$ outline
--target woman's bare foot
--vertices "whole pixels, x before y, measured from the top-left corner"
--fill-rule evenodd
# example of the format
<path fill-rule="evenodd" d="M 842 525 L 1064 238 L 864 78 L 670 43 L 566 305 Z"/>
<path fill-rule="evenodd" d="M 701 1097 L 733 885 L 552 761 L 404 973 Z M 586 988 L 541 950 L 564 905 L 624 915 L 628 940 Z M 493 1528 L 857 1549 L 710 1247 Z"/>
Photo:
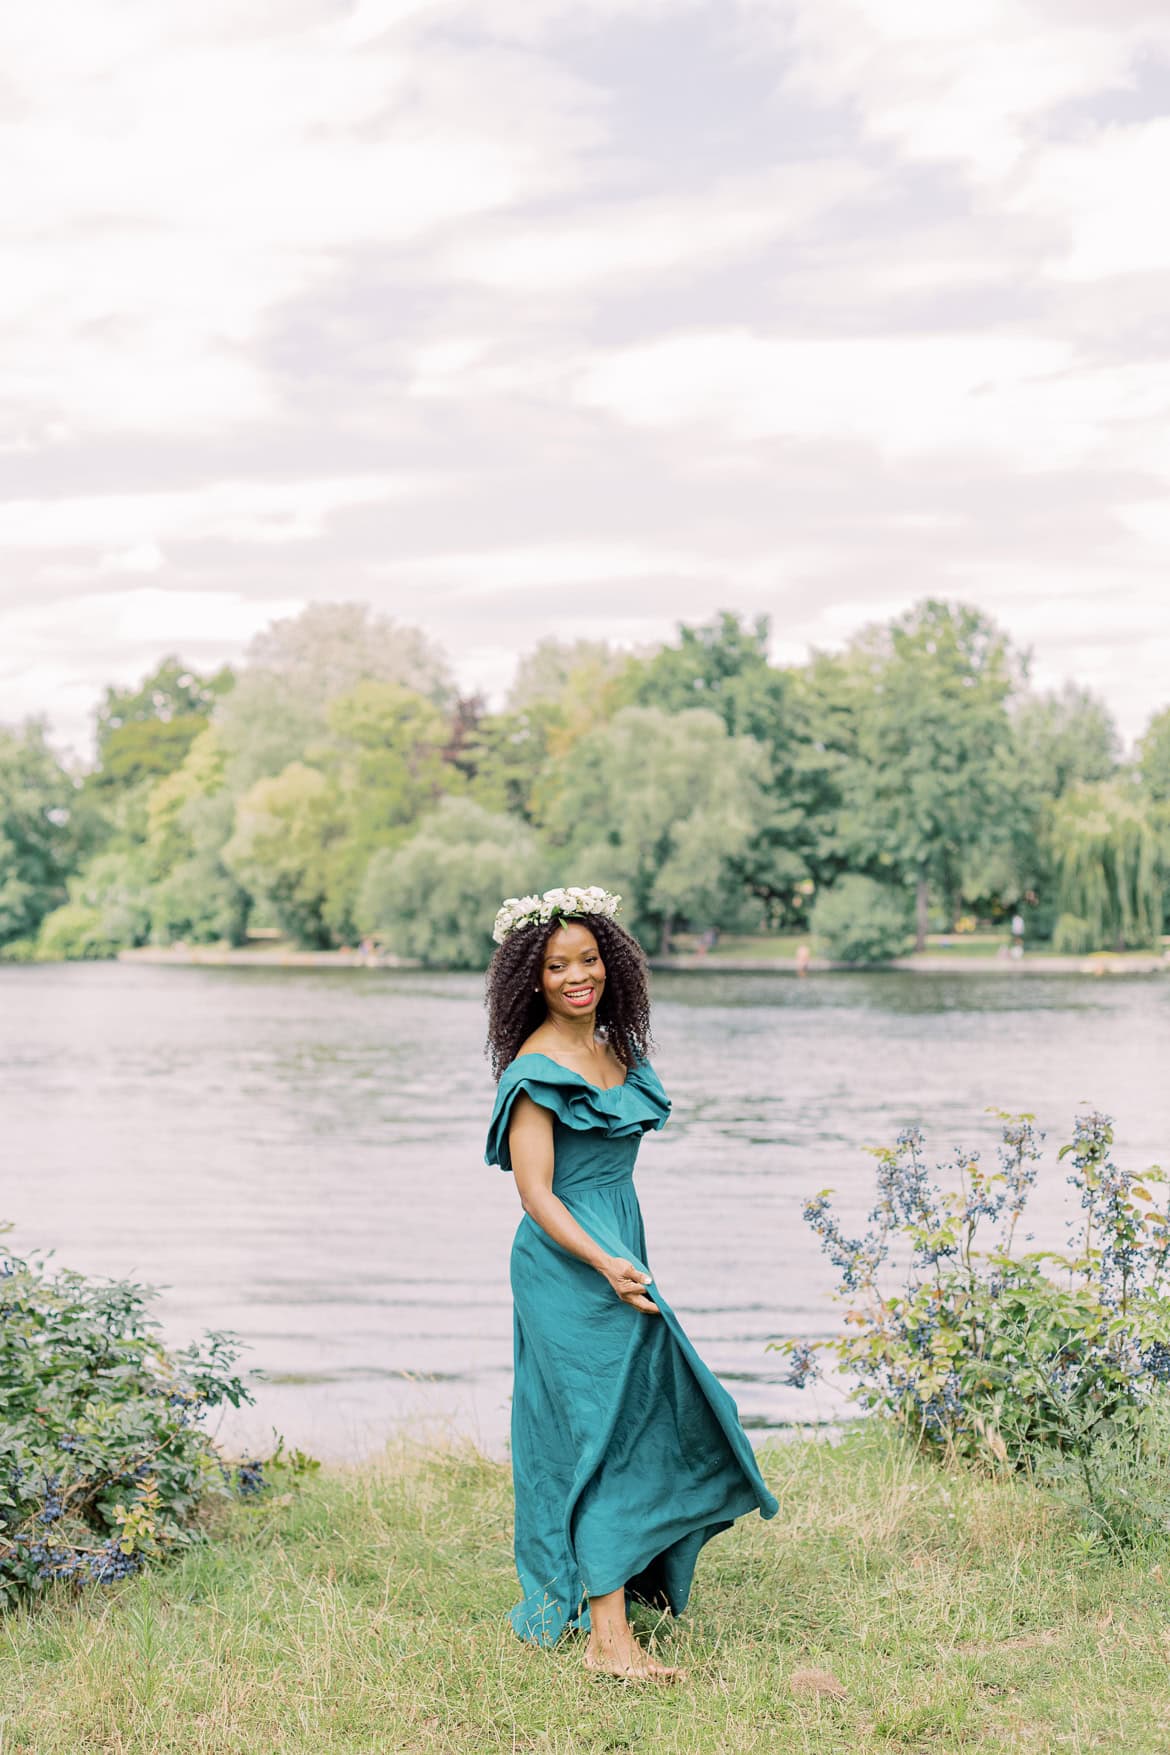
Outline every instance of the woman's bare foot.
<path fill-rule="evenodd" d="M 685 1670 L 660 1664 L 648 1654 L 635 1637 L 627 1622 L 623 1629 L 607 1628 L 600 1638 L 596 1632 L 591 1632 L 584 1659 L 585 1668 L 593 1672 L 612 1676 L 629 1681 L 681 1682 L 687 1679 Z"/>
<path fill-rule="evenodd" d="M 590 1597 L 590 1633 L 584 1660 L 585 1667 L 592 1672 L 611 1676 L 627 1681 L 679 1682 L 686 1680 L 686 1671 L 657 1664 L 637 1641 L 627 1618 L 625 1588 Z"/>

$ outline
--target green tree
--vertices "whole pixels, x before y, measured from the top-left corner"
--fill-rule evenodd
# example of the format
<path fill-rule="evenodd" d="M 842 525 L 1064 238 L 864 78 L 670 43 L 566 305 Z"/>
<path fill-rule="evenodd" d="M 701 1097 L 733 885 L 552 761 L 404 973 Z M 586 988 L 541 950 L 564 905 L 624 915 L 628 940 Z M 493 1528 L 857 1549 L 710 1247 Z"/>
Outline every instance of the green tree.
<path fill-rule="evenodd" d="M 170 721 L 133 722 L 110 734 L 106 740 L 102 766 L 93 776 L 90 784 L 99 789 L 134 787 L 142 781 L 170 774 L 181 765 L 192 744 L 207 724 L 207 719 L 196 716 L 184 716 Z"/>
<path fill-rule="evenodd" d="M 627 701 L 623 680 L 628 657 L 601 644 L 582 641 L 569 644 L 547 641 L 535 649 L 530 670 L 524 660 L 509 697 L 509 710 L 543 718 L 550 759 L 562 756 L 587 732 L 606 721 Z"/>
<path fill-rule="evenodd" d="M 535 790 L 548 762 L 566 753 L 577 739 L 612 715 L 624 701 L 627 655 L 601 642 L 544 640 L 521 658 L 502 713 L 476 712 L 453 758 L 467 779 L 469 795 L 490 811 L 515 814 L 532 822 Z"/>
<path fill-rule="evenodd" d="M 541 641 L 529 652 L 521 656 L 506 701 L 507 712 L 520 712 L 540 702 L 563 706 L 597 696 L 609 682 L 624 674 L 629 656 L 603 642 L 584 640 L 564 641 L 548 638 Z"/>
<path fill-rule="evenodd" d="M 217 700 L 230 691 L 235 676 L 227 665 L 208 676 L 202 676 L 176 656 L 168 655 L 137 687 L 125 689 L 108 686 L 96 713 L 99 756 L 103 755 L 109 738 L 132 723 L 168 722 L 193 717 L 208 719 Z"/>
<path fill-rule="evenodd" d="M 1085 938 L 1098 948 L 1142 948 L 1156 943 L 1161 929 L 1164 894 L 1168 873 L 1165 851 L 1150 802 L 1131 784 L 1118 780 L 1074 787 L 1055 804 L 1051 820 L 1052 851 L 1057 875 L 1062 937 L 1070 944 L 1082 924 Z"/>
<path fill-rule="evenodd" d="M 333 740 L 333 765 L 346 789 L 359 792 L 373 802 L 376 814 L 390 829 L 410 823 L 451 784 L 451 774 L 443 759 L 450 729 L 447 716 L 422 694 L 397 684 L 367 678 L 329 704 L 325 715 Z"/>
<path fill-rule="evenodd" d="M 1087 690 L 1069 683 L 1058 692 L 1023 696 L 1013 710 L 1016 781 L 1007 791 L 1020 802 L 1013 834 L 992 842 L 969 867 L 965 881 L 968 897 L 979 907 L 981 899 L 995 897 L 1009 902 L 1025 897 L 1030 909 L 1029 933 L 1042 937 L 1055 926 L 1059 885 L 1052 852 L 1051 818 L 1055 803 L 1077 785 L 1106 780 L 1117 772 L 1120 744 L 1116 727 L 1105 704 Z M 1060 941 L 1067 942 L 1067 922 Z"/>
<path fill-rule="evenodd" d="M 718 714 L 731 736 L 752 735 L 773 753 L 787 714 L 787 674 L 771 666 L 768 656 L 769 619 L 762 615 L 749 627 L 733 612 L 721 611 L 707 623 L 698 625 L 679 624 L 676 644 L 664 646 L 648 657 L 629 659 L 622 686 L 631 704 L 655 707 L 673 714 L 702 706 Z"/>
<path fill-rule="evenodd" d="M 33 937 L 45 915 L 65 902 L 67 879 L 98 839 L 98 826 L 75 781 L 50 748 L 44 723 L 33 719 L 18 729 L 0 727 L 0 943 Z"/>
<path fill-rule="evenodd" d="M 1022 679 L 1022 667 L 1002 632 L 976 609 L 929 600 L 887 626 L 866 630 L 845 655 L 855 683 L 856 756 L 843 773 L 842 833 L 853 865 L 880 879 L 902 879 L 916 888 L 916 946 L 924 948 L 932 891 L 953 919 L 971 870 L 985 864 L 993 850 L 1009 848 L 1018 832 L 1022 801 L 1008 704 Z"/>
<path fill-rule="evenodd" d="M 326 912 L 335 850 L 346 828 L 335 790 L 319 771 L 294 761 L 277 776 L 258 780 L 237 803 L 234 832 L 223 852 L 223 864 L 245 890 L 268 904 L 281 927 L 298 941 L 312 947 L 326 947 L 333 941 Z"/>
<path fill-rule="evenodd" d="M 151 941 L 166 944 L 182 941 L 196 944 L 226 942 L 236 945 L 244 941 L 253 899 L 224 866 L 219 850 L 223 843 L 217 834 L 215 848 L 198 848 L 190 857 L 179 862 L 151 889 Z M 232 802 L 225 794 L 207 804 L 218 817 L 226 817 L 230 826 Z"/>
<path fill-rule="evenodd" d="M 168 656 L 134 689 L 107 688 L 96 715 L 98 764 L 91 783 L 100 789 L 133 786 L 145 778 L 169 774 L 180 765 L 196 737 L 205 728 L 216 702 L 229 692 L 235 680 L 233 672 L 226 666 L 205 678 L 174 656 Z"/>
<path fill-rule="evenodd" d="M 145 852 L 153 885 L 151 896 L 151 940 L 163 944 L 181 940 L 194 943 L 243 942 L 251 906 L 251 896 L 224 864 L 223 852 L 234 831 L 235 802 L 225 784 L 226 764 L 219 732 L 213 724 L 197 737 L 180 768 L 156 784 L 148 795 Z"/>
<path fill-rule="evenodd" d="M 325 917 L 334 935 L 344 940 L 354 936 L 357 899 L 369 860 L 377 849 L 402 844 L 415 822 L 447 792 L 461 788 L 462 776 L 446 758 L 451 729 L 447 715 L 423 695 L 397 684 L 367 678 L 327 705 L 326 718 L 331 740 L 328 752 L 319 755 L 319 765 L 335 786 L 345 829 L 331 861 Z"/>
<path fill-rule="evenodd" d="M 834 885 L 847 871 L 855 850 L 846 835 L 846 800 L 859 762 L 859 720 L 866 679 L 845 656 L 814 652 L 806 664 L 788 673 L 791 735 L 784 775 L 785 794 L 796 819 L 800 856 L 818 893 Z"/>
<path fill-rule="evenodd" d="M 368 867 L 357 909 L 362 930 L 379 935 L 397 954 L 418 958 L 431 966 L 484 968 L 494 948 L 490 933 L 500 902 L 508 895 L 539 891 L 553 884 L 551 860 L 530 828 L 505 815 L 490 812 L 468 798 L 443 798 L 403 847 L 375 852 Z"/>
<path fill-rule="evenodd" d="M 483 715 L 469 732 L 459 763 L 467 776 L 469 796 L 492 813 L 513 815 L 531 823 L 534 819 L 534 800 L 537 786 L 551 758 L 553 737 L 561 722 L 556 705 L 538 701 L 530 707 L 512 712 Z"/>
<path fill-rule="evenodd" d="M 147 796 L 145 844 L 152 875 L 159 879 L 194 852 L 190 808 L 193 802 L 207 799 L 224 788 L 226 764 L 218 729 L 210 725 L 196 738 L 179 767 L 154 785 Z"/>
<path fill-rule="evenodd" d="M 1068 682 L 1061 691 L 1024 699 L 1015 710 L 1014 722 L 1025 782 L 1038 799 L 1055 800 L 1076 784 L 1107 780 L 1116 772 L 1120 756 L 1120 738 L 1107 705 L 1088 690 Z"/>
<path fill-rule="evenodd" d="M 360 604 L 312 604 L 296 617 L 277 621 L 252 641 L 238 684 L 217 710 L 216 719 L 228 764 L 228 779 L 233 792 L 243 791 L 259 778 L 276 774 L 295 761 L 315 764 L 320 748 L 328 745 L 327 705 L 366 680 L 393 683 L 422 695 L 446 712 L 454 705 L 455 695 L 445 658 L 420 630 L 398 624 Z"/>
<path fill-rule="evenodd" d="M 40 959 L 91 959 L 113 955 L 120 949 L 140 945 L 148 939 L 151 920 L 151 885 L 147 859 L 142 847 L 107 847 L 68 879 L 68 902 L 51 912 L 42 920 L 35 950 Z"/>
<path fill-rule="evenodd" d="M 1138 746 L 1138 768 L 1145 793 L 1157 804 L 1170 806 L 1170 706 L 1152 718 Z"/>
<path fill-rule="evenodd" d="M 647 657 L 630 659 L 620 689 L 631 702 L 675 713 L 702 706 L 718 714 L 731 737 L 750 736 L 766 751 L 771 779 L 766 800 L 761 805 L 753 837 L 738 862 L 739 879 L 746 893 L 757 899 L 769 924 L 781 925 L 801 918 L 806 880 L 820 875 L 806 779 L 807 735 L 802 727 L 794 673 L 771 665 L 768 654 L 770 620 L 761 615 L 749 626 L 733 612 L 723 611 L 702 625 L 679 624 L 676 642 Z"/>
<path fill-rule="evenodd" d="M 663 950 L 669 950 L 672 932 L 685 923 L 741 929 L 760 924 L 761 904 L 744 888 L 743 865 L 759 822 L 768 809 L 769 772 L 766 755 L 754 738 L 729 736 L 721 717 L 704 708 L 670 714 L 657 708 L 630 706 L 579 740 L 547 773 L 540 787 L 539 818 L 570 882 L 599 883 L 624 895 L 624 921 Z"/>

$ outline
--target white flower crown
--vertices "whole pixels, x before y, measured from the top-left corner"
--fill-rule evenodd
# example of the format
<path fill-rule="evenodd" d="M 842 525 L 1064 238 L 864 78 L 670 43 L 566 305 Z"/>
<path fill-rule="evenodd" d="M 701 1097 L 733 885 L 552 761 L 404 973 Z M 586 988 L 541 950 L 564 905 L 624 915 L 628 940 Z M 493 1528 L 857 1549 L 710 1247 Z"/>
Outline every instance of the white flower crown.
<path fill-rule="evenodd" d="M 535 923 L 546 924 L 556 916 L 602 915 L 611 919 L 616 918 L 622 896 L 605 891 L 599 886 L 548 889 L 540 896 L 510 897 L 503 902 L 495 918 L 492 935 L 496 944 L 502 944 L 507 936 L 519 927 Z"/>

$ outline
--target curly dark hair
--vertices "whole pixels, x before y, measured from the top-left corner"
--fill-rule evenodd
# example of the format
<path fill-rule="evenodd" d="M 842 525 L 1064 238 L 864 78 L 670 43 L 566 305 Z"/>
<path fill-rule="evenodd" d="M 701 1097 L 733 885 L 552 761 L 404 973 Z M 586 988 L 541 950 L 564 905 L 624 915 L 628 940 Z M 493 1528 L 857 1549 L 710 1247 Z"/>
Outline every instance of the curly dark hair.
<path fill-rule="evenodd" d="M 544 950 L 552 934 L 570 918 L 592 931 L 605 966 L 606 979 L 597 1010 L 597 1021 L 609 1046 L 628 1069 L 648 1054 L 652 1045 L 647 964 L 642 948 L 627 930 L 605 915 L 572 915 L 541 923 L 535 922 L 513 929 L 496 949 L 486 973 L 485 1003 L 488 1013 L 487 1053 L 496 1080 L 516 1056 L 522 1043 L 547 1015 L 541 984 Z"/>

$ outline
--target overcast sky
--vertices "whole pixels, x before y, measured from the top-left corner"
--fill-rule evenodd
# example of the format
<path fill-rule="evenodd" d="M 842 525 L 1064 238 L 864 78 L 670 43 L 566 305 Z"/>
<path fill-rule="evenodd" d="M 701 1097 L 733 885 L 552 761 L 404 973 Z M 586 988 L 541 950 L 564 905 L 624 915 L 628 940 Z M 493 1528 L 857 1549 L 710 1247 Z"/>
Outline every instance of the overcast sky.
<path fill-rule="evenodd" d="M 38 0 L 0 12 L 0 720 L 46 710 L 59 737 L 80 750 L 102 684 L 135 680 L 169 649 L 202 666 L 237 657 L 255 630 L 313 599 L 363 600 L 438 637 L 464 683 L 501 696 L 518 650 L 549 634 L 640 644 L 723 607 L 771 615 L 775 658 L 793 661 L 931 593 L 980 604 L 1033 652 L 1040 687 L 1074 677 L 1107 697 L 1127 738 L 1170 696 L 1170 10 L 1159 0 L 204 0 Z"/>

